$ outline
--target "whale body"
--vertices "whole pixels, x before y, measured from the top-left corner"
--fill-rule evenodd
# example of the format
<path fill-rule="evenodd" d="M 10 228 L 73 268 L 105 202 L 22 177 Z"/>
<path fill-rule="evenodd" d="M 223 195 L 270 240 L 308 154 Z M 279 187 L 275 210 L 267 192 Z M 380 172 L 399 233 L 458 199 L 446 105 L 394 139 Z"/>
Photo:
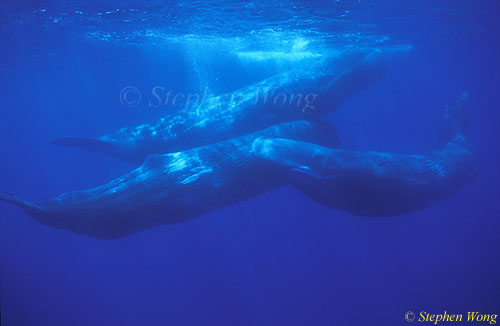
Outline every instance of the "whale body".
<path fill-rule="evenodd" d="M 447 117 L 450 139 L 442 149 L 423 155 L 406 155 L 368 151 L 351 151 L 329 148 L 314 144 L 288 139 L 258 138 L 253 142 L 252 150 L 257 157 L 272 162 L 289 171 L 291 183 L 303 193 L 324 206 L 362 216 L 390 216 L 404 214 L 423 208 L 447 198 L 456 192 L 462 184 L 470 180 L 476 175 L 477 165 L 475 156 L 471 151 L 466 137 L 467 123 L 464 111 L 465 95 L 447 109 Z"/>
<path fill-rule="evenodd" d="M 252 141 L 258 137 L 282 137 L 332 146 L 335 140 L 335 129 L 326 122 L 294 121 L 273 126 L 258 132 L 185 151 L 166 154 L 150 155 L 143 164 L 136 169 L 106 184 L 93 189 L 66 193 L 48 201 L 28 202 L 8 193 L 0 193 L 0 200 L 7 201 L 20 207 L 33 219 L 45 225 L 74 232 L 95 238 L 108 239 L 120 238 L 154 226 L 177 223 L 254 196 L 283 185 L 287 182 L 286 177 L 266 161 L 257 159 L 251 151 Z"/>
<path fill-rule="evenodd" d="M 52 143 L 63 146 L 74 146 L 105 153 L 139 165 L 148 155 L 180 151 L 209 144 L 254 132 L 278 123 L 300 120 L 311 120 L 326 115 L 339 106 L 349 97 L 374 83 L 382 77 L 385 71 L 385 63 L 381 52 L 373 49 L 359 49 L 355 50 L 344 50 L 316 59 L 315 63 L 306 67 L 300 66 L 229 94 L 225 94 L 160 119 L 156 124 L 144 124 L 130 128 L 122 128 L 118 132 L 95 139 L 75 138 L 59 138 Z"/>

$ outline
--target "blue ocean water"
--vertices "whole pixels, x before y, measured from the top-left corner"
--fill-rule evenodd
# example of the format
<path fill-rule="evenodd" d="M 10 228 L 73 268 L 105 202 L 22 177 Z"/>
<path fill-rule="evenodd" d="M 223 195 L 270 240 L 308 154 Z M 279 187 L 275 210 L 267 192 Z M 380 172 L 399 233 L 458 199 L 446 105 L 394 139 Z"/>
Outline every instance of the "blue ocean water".
<path fill-rule="evenodd" d="M 413 213 L 391 218 L 364 218 L 325 208 L 288 186 L 176 225 L 158 227 L 118 240 L 96 240 L 37 224 L 17 208 L 0 202 L 1 244 L 1 318 L 6 325 L 401 325 L 406 311 L 437 313 L 500 313 L 500 282 L 499 195 L 500 173 L 499 126 L 500 42 L 500 4 L 496 1 L 431 0 L 385 1 L 376 0 L 292 2 L 288 1 L 150 1 L 4 1 L 0 15 L 0 102 L 0 188 L 31 200 L 49 199 L 64 192 L 95 187 L 132 170 L 134 165 L 97 153 L 51 145 L 52 140 L 62 136 L 95 137 L 162 117 L 177 108 L 148 106 L 151 89 L 158 85 L 178 93 L 199 92 L 207 88 L 215 94 L 230 92 L 305 62 L 304 57 L 344 47 L 377 48 L 391 53 L 384 78 L 346 101 L 341 107 L 325 118 L 337 127 L 342 148 L 422 154 L 439 148 L 445 105 L 465 90 L 469 92 L 470 140 L 479 159 L 479 176 L 445 201 Z M 139 105 L 127 106 L 119 99 L 123 88 L 131 86 L 142 92 Z"/>

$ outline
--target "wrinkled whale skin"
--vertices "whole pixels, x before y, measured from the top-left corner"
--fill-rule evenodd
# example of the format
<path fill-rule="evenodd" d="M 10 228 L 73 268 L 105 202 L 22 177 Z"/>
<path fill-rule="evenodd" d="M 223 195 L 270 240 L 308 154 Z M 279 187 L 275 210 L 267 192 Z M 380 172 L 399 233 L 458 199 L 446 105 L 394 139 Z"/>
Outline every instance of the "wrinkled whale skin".
<path fill-rule="evenodd" d="M 460 186 L 473 178 L 476 164 L 474 156 L 465 148 L 455 143 L 449 143 L 441 150 L 425 155 L 402 155 L 390 153 L 351 151 L 332 149 L 302 142 L 285 139 L 265 139 L 261 138 L 254 141 L 253 148 L 257 156 L 279 163 L 288 167 L 292 176 L 291 181 L 300 191 L 325 206 L 363 216 L 388 216 L 399 215 L 420 209 L 447 198 L 456 192 Z"/>
<path fill-rule="evenodd" d="M 332 146 L 334 131 L 332 126 L 324 122 L 295 121 L 276 125 L 255 133 L 200 147 L 185 151 L 159 155 L 152 155 L 138 168 L 106 184 L 90 190 L 69 192 L 50 200 L 37 202 L 28 202 L 8 193 L 0 193 L 0 199 L 14 204 L 20 207 L 33 219 L 45 225 L 67 230 L 95 238 L 108 239 L 120 238 L 154 226 L 177 223 L 254 196 L 283 185 L 287 182 L 283 174 L 265 161 L 256 159 L 251 150 L 252 141 L 258 137 L 284 137 Z"/>
<path fill-rule="evenodd" d="M 425 207 L 450 197 L 466 182 L 470 180 L 476 175 L 477 165 L 476 157 L 471 151 L 466 138 L 466 122 L 462 107 L 466 98 L 462 98 L 446 110 L 451 132 L 451 139 L 443 148 L 425 155 L 406 155 L 368 151 L 351 151 L 329 148 L 296 140 L 257 138 L 251 147 L 257 157 L 270 161 L 289 170 L 292 184 L 304 194 L 325 206 L 363 216 L 389 216 L 405 214 Z"/>
<path fill-rule="evenodd" d="M 210 101 L 165 117 L 154 124 L 144 124 L 130 128 L 122 128 L 116 133 L 103 136 L 97 139 L 73 138 L 62 138 L 54 140 L 52 143 L 63 146 L 74 146 L 104 153 L 137 164 L 141 164 L 147 155 L 180 151 L 209 144 L 254 132 L 278 123 L 300 120 L 311 120 L 326 115 L 342 104 L 349 97 L 374 83 L 382 77 L 385 71 L 385 62 L 381 53 L 376 50 L 368 49 L 366 50 L 343 50 L 332 56 L 318 59 L 316 64 L 282 73 L 229 94 L 220 95 L 216 101 Z M 296 101 L 287 101 L 284 106 L 275 105 L 272 95 L 285 94 L 291 99 L 292 94 L 317 94 L 314 104 L 314 109 L 306 109 Z M 232 100 L 231 95 L 235 95 L 236 100 Z"/>

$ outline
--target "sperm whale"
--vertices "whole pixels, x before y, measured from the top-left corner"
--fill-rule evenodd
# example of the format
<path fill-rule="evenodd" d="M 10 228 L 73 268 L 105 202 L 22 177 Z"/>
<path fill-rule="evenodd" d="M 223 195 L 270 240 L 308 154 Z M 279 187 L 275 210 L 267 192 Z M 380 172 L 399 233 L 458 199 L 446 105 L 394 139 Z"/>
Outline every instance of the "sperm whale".
<path fill-rule="evenodd" d="M 444 147 L 436 151 L 423 155 L 406 155 L 368 151 L 352 151 L 330 148 L 295 140 L 272 138 L 257 138 L 252 145 L 252 150 L 257 157 L 272 162 L 289 171 L 291 183 L 303 193 L 324 206 L 362 216 L 390 216 L 403 214 L 423 208 L 447 198 L 453 194 L 466 182 L 470 180 L 476 175 L 477 165 L 476 159 L 470 148 L 467 138 L 467 122 L 465 110 L 466 97 L 465 93 L 459 100 L 447 107 L 446 114 L 450 139 Z"/>
<path fill-rule="evenodd" d="M 166 116 L 154 124 L 144 124 L 130 128 L 123 128 L 113 134 L 105 135 L 97 139 L 73 138 L 62 138 L 54 140 L 54 144 L 64 146 L 74 146 L 104 153 L 139 165 L 150 154 L 158 154 L 185 150 L 247 134 L 280 123 L 298 120 L 310 120 L 326 115 L 339 106 L 349 97 L 379 80 L 385 72 L 385 64 L 383 55 L 379 50 L 367 49 L 337 51 L 332 55 L 317 58 L 316 63 L 305 67 L 300 67 L 274 76 L 230 94 L 224 94 L 210 101 L 201 103 L 197 106 Z"/>
<path fill-rule="evenodd" d="M 106 184 L 93 189 L 66 193 L 47 201 L 30 202 L 8 193 L 0 193 L 0 199 L 20 207 L 32 218 L 42 224 L 95 238 L 112 239 L 123 237 L 154 226 L 177 223 L 252 197 L 287 183 L 286 179 L 280 171 L 268 166 L 268 162 L 256 159 L 251 150 L 251 144 L 255 138 L 264 136 L 288 138 L 326 145 L 334 146 L 335 129 L 326 122 L 294 121 L 273 126 L 251 134 L 180 152 L 165 154 L 150 155 L 142 165 L 130 172 Z"/>

